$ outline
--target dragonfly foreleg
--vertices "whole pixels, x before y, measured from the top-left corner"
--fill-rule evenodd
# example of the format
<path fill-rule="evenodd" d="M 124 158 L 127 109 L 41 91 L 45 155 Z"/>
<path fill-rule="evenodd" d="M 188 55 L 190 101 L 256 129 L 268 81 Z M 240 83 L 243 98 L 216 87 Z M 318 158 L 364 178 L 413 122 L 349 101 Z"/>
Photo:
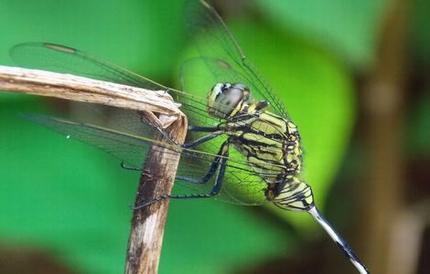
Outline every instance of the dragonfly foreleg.
<path fill-rule="evenodd" d="M 137 210 L 157 202 L 168 199 L 191 199 L 206 198 L 210 198 L 217 195 L 221 191 L 228 159 L 229 147 L 229 140 L 226 140 L 222 145 L 217 157 L 211 165 L 210 169 L 207 175 L 210 173 L 212 168 L 215 167 L 215 171 L 219 165 L 219 169 L 215 181 L 214 185 L 209 193 L 197 194 L 175 195 L 161 195 L 155 198 L 154 199 L 136 207 L 133 209 Z M 218 160 L 218 164 L 214 162 Z M 214 176 L 212 174 L 210 177 Z"/>
<path fill-rule="evenodd" d="M 170 198 L 179 199 L 202 198 L 209 198 L 214 196 L 218 194 L 221 190 L 228 159 L 229 149 L 229 140 L 226 140 L 222 145 L 218 153 L 216 159 L 212 163 L 210 168 L 206 175 L 200 179 L 194 180 L 194 182 L 200 183 L 204 182 L 208 182 L 213 175 L 216 171 L 218 169 L 214 185 L 209 193 L 201 194 L 177 195 L 170 195 Z M 219 170 L 218 168 L 219 165 Z"/>
<path fill-rule="evenodd" d="M 222 158 L 226 159 L 226 153 L 228 156 L 228 141 L 227 141 L 225 142 L 224 142 L 220 149 L 215 158 L 210 165 L 210 166 L 206 174 L 202 177 L 197 179 L 192 177 L 186 176 L 176 176 L 176 179 L 182 180 L 189 183 L 196 184 L 204 184 L 208 182 L 215 174 L 220 164 Z"/>
<path fill-rule="evenodd" d="M 189 183 L 196 184 L 204 184 L 206 183 L 214 176 L 219 165 L 220 159 L 218 156 L 211 164 L 208 171 L 207 172 L 203 177 L 199 178 L 198 179 L 187 176 L 176 176 L 176 179 L 184 181 Z"/>
<path fill-rule="evenodd" d="M 220 129 L 219 126 L 213 127 L 196 126 L 189 126 L 188 129 L 189 131 L 196 132 L 214 132 L 219 130 Z"/>
<path fill-rule="evenodd" d="M 185 148 L 190 148 L 195 147 L 212 139 L 224 133 L 224 131 L 220 130 L 218 130 L 197 139 L 188 143 L 183 144 L 182 147 Z"/>

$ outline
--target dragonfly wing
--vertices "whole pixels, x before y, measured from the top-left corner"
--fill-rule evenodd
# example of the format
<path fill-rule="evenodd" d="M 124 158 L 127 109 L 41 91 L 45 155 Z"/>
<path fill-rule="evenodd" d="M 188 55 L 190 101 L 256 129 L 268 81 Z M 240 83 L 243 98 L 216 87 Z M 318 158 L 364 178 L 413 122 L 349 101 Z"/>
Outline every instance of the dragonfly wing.
<path fill-rule="evenodd" d="M 20 66 L 38 69 L 43 69 L 63 73 L 67 73 L 108 81 L 151 89 L 158 90 L 168 90 L 168 88 L 151 80 L 104 60 L 86 53 L 86 52 L 70 47 L 53 43 L 41 42 L 29 42 L 16 45 L 10 49 L 10 56 Z"/>
<path fill-rule="evenodd" d="M 121 133 L 121 132 L 100 127 L 93 125 L 75 122 L 59 118 L 36 114 L 33 114 L 24 116 L 28 120 L 37 123 L 65 135 L 68 140 L 77 140 L 94 146 L 108 153 L 122 161 L 139 169 L 144 163 L 145 158 L 150 148 L 150 142 L 144 138 L 138 138 L 135 136 Z"/>
<path fill-rule="evenodd" d="M 193 117 L 196 125 L 215 125 L 218 121 L 208 116 L 206 108 L 206 101 L 205 97 L 197 97 L 189 93 L 167 87 L 124 68 L 120 67 L 100 58 L 91 55 L 83 51 L 63 45 L 43 42 L 29 42 L 16 45 L 10 50 L 10 56 L 17 64 L 25 67 L 41 69 L 63 73 L 67 73 L 108 81 L 155 90 L 164 90 L 172 95 L 175 100 L 181 103 L 181 108 L 188 116 Z M 203 91 L 208 92 L 208 87 L 205 87 Z"/>
<path fill-rule="evenodd" d="M 209 193 L 215 181 L 216 175 L 215 173 L 206 184 L 196 184 L 180 178 L 190 178 L 197 180 L 204 177 L 207 173 L 210 166 L 217 156 L 209 153 L 200 151 L 183 149 L 177 145 L 163 142 L 141 136 L 126 133 L 112 129 L 89 124 L 75 122 L 58 118 L 42 115 L 26 115 L 26 119 L 41 124 L 66 136 L 67 139 L 80 141 L 94 146 L 110 154 L 120 160 L 137 169 L 142 169 L 150 149 L 163 149 L 166 158 L 181 152 L 181 159 L 177 173 L 178 177 L 172 194 L 198 194 Z M 246 162 L 239 159 L 235 161 L 229 158 L 226 169 L 224 186 L 219 197 L 220 200 L 242 205 L 259 204 L 265 201 L 264 196 L 264 192 L 266 185 L 254 170 Z"/>
<path fill-rule="evenodd" d="M 205 60 L 216 60 L 216 62 L 211 61 L 207 64 L 208 68 L 219 82 L 233 81 L 242 83 L 248 86 L 256 99 L 268 101 L 274 111 L 283 116 L 287 117 L 286 109 L 279 99 L 273 94 L 269 86 L 246 57 L 233 35 L 228 29 L 217 11 L 204 0 L 197 1 L 189 1 L 187 11 L 191 19 L 188 25 L 189 31 L 197 37 L 195 44 L 201 56 L 210 58 Z M 228 68 L 229 74 L 225 73 Z"/>

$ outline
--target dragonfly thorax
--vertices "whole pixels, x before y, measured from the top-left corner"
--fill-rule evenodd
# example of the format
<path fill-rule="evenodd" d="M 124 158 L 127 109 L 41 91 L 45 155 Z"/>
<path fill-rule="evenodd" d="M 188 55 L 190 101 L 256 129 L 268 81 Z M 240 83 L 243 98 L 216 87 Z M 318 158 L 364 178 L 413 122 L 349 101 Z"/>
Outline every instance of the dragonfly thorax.
<path fill-rule="evenodd" d="M 218 118 L 225 119 L 232 117 L 239 113 L 243 108 L 249 104 L 250 100 L 250 92 L 248 88 L 244 84 L 238 83 L 217 83 L 211 90 L 208 95 L 208 113 L 213 116 Z"/>

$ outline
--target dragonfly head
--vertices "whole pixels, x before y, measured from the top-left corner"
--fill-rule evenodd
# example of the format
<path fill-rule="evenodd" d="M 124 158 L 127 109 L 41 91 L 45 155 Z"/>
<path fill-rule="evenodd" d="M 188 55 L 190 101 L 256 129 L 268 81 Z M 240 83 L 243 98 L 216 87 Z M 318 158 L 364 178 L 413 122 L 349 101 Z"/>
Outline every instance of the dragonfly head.
<path fill-rule="evenodd" d="M 237 114 L 249 103 L 250 97 L 250 92 L 248 88 L 244 84 L 236 83 L 235 84 L 229 83 L 217 83 L 211 90 L 208 95 L 208 113 L 215 117 L 224 119 L 235 116 Z"/>

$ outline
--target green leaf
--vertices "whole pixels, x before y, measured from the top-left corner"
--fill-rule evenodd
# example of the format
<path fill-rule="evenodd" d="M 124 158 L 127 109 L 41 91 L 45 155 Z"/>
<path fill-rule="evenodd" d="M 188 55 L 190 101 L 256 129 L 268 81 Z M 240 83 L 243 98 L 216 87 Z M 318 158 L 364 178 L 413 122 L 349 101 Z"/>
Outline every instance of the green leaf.
<path fill-rule="evenodd" d="M 175 61 L 177 49 L 183 45 L 185 40 L 183 24 L 183 0 L 177 1 L 146 1 L 132 0 L 125 3 L 117 0 L 95 1 L 64 1 L 60 4 L 56 1 L 43 0 L 35 2 L 31 1 L 24 4 L 15 1 L 5 0 L 0 3 L 0 59 L 3 64 L 13 64 L 8 55 L 8 50 L 15 44 L 29 41 L 58 43 L 81 49 L 98 56 L 107 58 L 115 64 L 124 65 L 131 69 L 149 74 L 153 77 L 160 78 L 167 75 Z"/>
<path fill-rule="evenodd" d="M 311 41 L 324 47 L 333 53 L 338 54 L 344 59 L 354 64 L 361 65 L 365 65 L 372 61 L 376 44 L 375 39 L 379 30 L 379 21 L 386 5 L 384 0 L 344 1 L 340 0 L 336 0 L 328 2 L 315 0 L 311 1 L 289 0 L 290 1 L 267 0 L 258 0 L 256 2 L 261 10 L 270 18 L 273 23 L 293 32 Z"/>
<path fill-rule="evenodd" d="M 297 243 L 287 229 L 276 229 L 266 220 L 252 214 L 244 208 L 212 200 L 189 200 L 187 201 L 172 201 L 168 219 L 160 264 L 160 273 L 227 273 L 241 266 L 248 266 L 261 263 L 270 258 L 291 253 L 297 247 Z"/>

